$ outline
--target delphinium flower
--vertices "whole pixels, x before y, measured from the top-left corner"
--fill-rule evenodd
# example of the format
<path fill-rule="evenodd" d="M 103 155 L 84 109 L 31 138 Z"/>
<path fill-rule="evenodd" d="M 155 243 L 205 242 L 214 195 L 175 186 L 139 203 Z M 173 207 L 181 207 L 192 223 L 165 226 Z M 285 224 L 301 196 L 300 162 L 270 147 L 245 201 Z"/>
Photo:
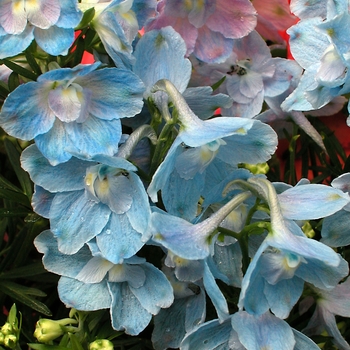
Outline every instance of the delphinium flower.
<path fill-rule="evenodd" d="M 64 0 L 60 1 L 50 0 L 37 0 L 33 1 L 27 0 L 20 1 L 16 0 L 0 0 L 0 58 L 5 58 L 14 56 L 23 52 L 31 43 L 35 39 L 36 43 L 45 51 L 51 55 L 66 55 L 70 47 L 74 40 L 74 29 L 79 23 L 82 17 L 82 13 L 77 9 L 77 0 Z"/>
<path fill-rule="evenodd" d="M 256 31 L 252 31 L 250 34 L 240 39 L 234 40 L 234 46 L 228 58 L 223 62 L 219 64 L 204 64 L 195 60 L 193 62 L 195 71 L 192 83 L 196 83 L 209 80 L 210 84 L 217 82 L 224 78 L 225 79 L 219 88 L 220 92 L 228 94 L 234 101 L 232 107 L 222 110 L 223 114 L 237 117 L 252 118 L 261 112 L 265 97 L 273 97 L 281 94 L 289 88 L 292 80 L 291 73 L 298 72 L 294 69 L 295 63 L 292 61 L 280 58 L 273 58 L 270 49 L 264 40 Z"/>
<path fill-rule="evenodd" d="M 156 0 L 150 0 L 145 1 L 135 0 L 128 1 L 114 0 L 107 1 L 89 0 L 84 0 L 79 4 L 79 8 L 85 11 L 93 7 L 95 9 L 95 13 L 90 25 L 97 33 L 102 42 L 105 49 L 109 56 L 113 60 L 117 67 L 127 67 L 129 70 L 134 62 L 133 49 L 132 45 L 139 31 L 149 17 L 155 16 Z"/>
<path fill-rule="evenodd" d="M 34 243 L 39 252 L 44 253 L 43 262 L 44 266 L 49 271 L 62 276 L 59 281 L 58 286 L 59 297 L 66 306 L 84 311 L 91 311 L 105 309 L 109 309 L 113 328 L 117 330 L 124 330 L 127 334 L 136 335 L 143 331 L 149 323 L 153 315 L 157 314 L 161 308 L 168 307 L 173 303 L 173 292 L 170 283 L 162 272 L 142 258 L 134 256 L 117 263 L 117 256 L 110 260 L 99 250 L 98 245 L 93 239 L 72 255 L 66 255 L 58 250 L 57 241 L 51 231 L 47 230 L 43 232 L 36 238 Z"/>
<path fill-rule="evenodd" d="M 265 40 L 269 40 L 275 43 L 281 44 L 285 44 L 284 39 L 282 33 L 291 26 L 296 23 L 297 19 L 290 11 L 289 0 L 271 0 L 267 2 L 262 0 L 253 0 L 252 3 L 258 14 L 257 19 L 257 25 L 255 29 Z"/>
<path fill-rule="evenodd" d="M 314 297 L 310 296 L 305 298 L 300 306 L 301 310 L 306 311 L 306 304 L 311 305 L 310 301 L 314 300 L 316 303 L 316 308 L 307 325 L 302 332 L 310 336 L 318 334 L 319 336 L 325 329 L 329 336 L 333 337 L 332 342 L 336 345 L 338 349 L 349 350 L 350 346 L 341 334 L 335 316 L 338 315 L 344 317 L 350 317 L 350 280 L 349 278 L 344 282 L 339 284 L 329 291 L 323 290 L 310 286 L 313 293 Z"/>
<path fill-rule="evenodd" d="M 30 145 L 21 155 L 22 167 L 29 172 L 31 178 L 36 185 L 36 190 L 33 197 L 34 209 L 40 214 L 50 219 L 51 230 L 57 239 L 59 250 L 66 254 L 74 254 L 93 238 L 96 237 L 96 243 L 103 255 L 112 262 L 117 263 L 133 256 L 144 244 L 150 216 L 150 210 L 148 198 L 143 184 L 135 173 L 136 167 L 122 157 L 97 156 L 89 161 L 74 157 L 67 162 L 53 167 L 34 145 Z"/>
<path fill-rule="evenodd" d="M 282 105 L 282 108 L 287 111 L 295 110 L 300 111 L 307 111 L 321 108 L 337 96 L 346 94 L 350 91 L 349 87 L 348 66 L 348 53 L 350 48 L 348 40 L 348 34 L 347 30 L 350 18 L 347 1 L 339 1 L 336 6 L 326 6 L 326 1 L 318 2 L 319 6 L 319 16 L 314 16 L 307 15 L 308 5 L 301 2 L 295 5 L 297 13 L 301 13 L 302 19 L 299 23 L 289 29 L 291 51 L 295 59 L 305 70 L 298 87 L 295 90 L 285 101 Z M 304 9 L 306 15 L 302 15 Z"/>
<path fill-rule="evenodd" d="M 301 185 L 282 192 L 278 197 L 272 184 L 267 180 L 259 178 L 251 178 L 246 182 L 254 184 L 255 188 L 268 203 L 270 208 L 271 224 L 271 229 L 257 251 L 250 263 L 242 282 L 242 287 L 238 306 L 249 313 L 259 315 L 265 313 L 269 308 L 277 317 L 286 318 L 292 308 L 301 296 L 305 282 L 312 284 L 318 288 L 330 291 L 343 278 L 348 275 L 348 264 L 342 257 L 329 247 L 315 240 L 306 237 L 300 228 L 293 220 L 303 220 L 322 217 L 333 214 L 349 203 L 349 197 L 338 190 L 323 185 Z M 312 186 L 318 186 L 316 194 Z"/>
<path fill-rule="evenodd" d="M 350 223 L 350 205 L 346 205 L 342 210 L 340 210 L 332 215 L 325 218 L 322 223 L 321 235 L 322 237 L 320 241 L 332 247 L 342 247 L 350 245 L 349 225 Z M 334 179 L 331 183 L 331 186 L 340 190 L 348 194 L 350 193 L 350 173 L 345 173 Z"/>
<path fill-rule="evenodd" d="M 203 189 L 205 185 L 206 170 L 210 167 L 225 168 L 226 164 L 234 166 L 241 162 L 252 163 L 260 163 L 266 161 L 275 150 L 277 140 L 275 133 L 271 127 L 258 121 L 242 118 L 220 117 L 202 121 L 191 111 L 183 97 L 169 81 L 161 81 L 155 85 L 154 91 L 162 90 L 168 93 L 178 113 L 181 126 L 178 135 L 169 150 L 164 160 L 157 169 L 148 188 L 148 192 L 153 202 L 157 201 L 157 192 L 161 190 L 163 202 L 168 212 L 192 220 L 196 209 L 199 198 L 203 193 Z M 215 165 L 218 161 L 220 165 Z"/>
<path fill-rule="evenodd" d="M 98 69 L 101 63 L 96 63 L 92 65 L 79 65 L 74 68 L 64 68 L 52 70 L 39 76 L 37 81 L 23 84 L 9 94 L 5 101 L 0 114 L 0 125 L 8 134 L 23 140 L 34 140 L 39 149 L 52 164 L 57 164 L 70 160 L 72 152 L 79 153 L 87 157 L 97 154 L 114 155 L 117 151 L 121 133 L 121 125 L 120 118 L 127 118 L 132 117 L 140 111 L 143 105 L 142 95 L 145 88 L 140 79 L 133 73 L 127 69 L 110 68 Z"/>
<path fill-rule="evenodd" d="M 303 334 L 289 326 L 288 323 L 268 312 L 258 316 L 250 314 L 244 311 L 240 311 L 235 313 L 222 323 L 217 320 L 211 320 L 201 325 L 196 329 L 186 335 L 181 345 L 181 350 L 200 350 L 204 348 L 207 350 L 226 349 L 234 349 L 241 350 L 246 349 L 250 350 L 261 349 L 278 349 L 293 350 L 312 349 L 316 350 L 320 348 L 310 339 Z"/>
<path fill-rule="evenodd" d="M 191 108 L 202 119 L 206 119 L 212 116 L 217 108 L 228 107 L 232 104 L 232 101 L 227 95 L 221 94 L 212 95 L 213 89 L 209 86 L 201 86 L 188 88 L 188 84 L 191 76 L 192 69 L 190 60 L 185 58 L 186 48 L 185 42 L 182 38 L 172 27 L 169 26 L 158 30 L 153 30 L 144 34 L 137 43 L 134 54 L 136 60 L 133 69 L 134 73 L 141 78 L 146 88 L 144 94 L 144 99 L 151 99 L 158 107 L 163 112 L 168 105 L 168 96 L 162 92 L 152 93 L 152 89 L 155 83 L 162 79 L 166 79 L 170 81 L 184 97 Z"/>
<path fill-rule="evenodd" d="M 256 24 L 256 11 L 250 2 L 245 0 L 232 0 L 228 1 L 220 0 L 212 0 L 203 2 L 193 1 L 187 1 L 163 0 L 158 3 L 157 9 L 160 14 L 146 24 L 146 31 L 157 29 L 170 25 L 182 36 L 186 43 L 187 49 L 187 56 L 192 53 L 199 59 L 205 62 L 222 62 L 228 57 L 232 50 L 234 44 L 233 39 L 240 38 L 246 35 L 252 31 Z"/>

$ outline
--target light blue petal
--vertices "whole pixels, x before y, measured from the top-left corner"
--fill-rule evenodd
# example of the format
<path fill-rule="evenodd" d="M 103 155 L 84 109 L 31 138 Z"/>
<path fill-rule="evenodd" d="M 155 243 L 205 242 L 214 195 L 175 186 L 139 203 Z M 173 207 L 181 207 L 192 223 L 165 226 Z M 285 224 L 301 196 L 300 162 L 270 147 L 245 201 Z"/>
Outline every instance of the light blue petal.
<path fill-rule="evenodd" d="M 198 204 L 204 185 L 204 178 L 203 174 L 196 174 L 192 179 L 188 180 L 181 178 L 177 172 L 173 171 L 167 181 L 166 187 L 162 188 L 162 199 L 165 207 L 168 213 L 182 218 L 189 221 L 193 220 L 197 214 Z"/>
<path fill-rule="evenodd" d="M 30 140 L 40 134 L 48 132 L 53 126 L 55 119 L 53 112 L 50 109 L 47 102 L 47 96 L 51 88 L 51 84 L 47 83 L 29 82 L 21 85 L 8 95 L 3 105 L 0 116 L 0 125 L 9 135 L 25 140 Z"/>
<path fill-rule="evenodd" d="M 181 93 L 187 88 L 191 73 L 191 64 L 189 60 L 184 57 L 186 53 L 186 47 L 185 43 L 179 34 L 171 27 L 166 27 L 159 30 L 153 30 L 142 36 L 137 45 L 134 53 L 136 60 L 133 70 L 142 80 L 145 84 L 146 88 L 145 97 L 147 98 L 150 94 L 150 90 L 155 83 L 161 79 L 167 79 L 173 83 Z"/>
<path fill-rule="evenodd" d="M 190 303 L 189 298 L 181 298 L 175 300 L 173 304 L 167 309 L 161 309 L 159 313 L 154 317 L 154 329 L 152 333 L 152 339 L 153 347 L 156 349 L 179 348 L 180 344 L 186 333 L 185 326 L 186 306 Z"/>
<path fill-rule="evenodd" d="M 112 59 L 117 67 L 131 69 L 132 66 L 135 60 L 134 56 L 132 54 L 132 47 L 128 41 L 125 34 L 124 30 L 119 22 L 118 23 L 117 17 L 113 12 L 108 10 L 102 12 L 101 14 L 94 18 L 92 23 L 94 28 L 101 40 L 107 53 Z M 109 6 L 113 6 L 112 2 Z"/>
<path fill-rule="evenodd" d="M 313 259 L 308 259 L 306 264 L 301 264 L 295 273 L 295 275 L 301 278 L 305 281 L 312 284 L 318 288 L 323 289 L 329 290 L 335 287 L 342 279 L 348 275 L 349 271 L 349 267 L 347 261 L 343 259 L 340 255 L 338 255 L 340 262 L 338 266 L 330 266 L 322 261 L 317 260 Z"/>
<path fill-rule="evenodd" d="M 93 163 L 74 158 L 67 162 L 58 165 L 54 167 L 49 162 L 39 151 L 36 145 L 30 145 L 21 154 L 21 167 L 28 172 L 33 182 L 51 192 L 61 192 L 79 190 L 84 189 L 84 178 L 86 174 L 86 169 L 95 164 Z"/>
<path fill-rule="evenodd" d="M 36 213 L 45 218 L 49 218 L 49 213 L 52 201 L 55 195 L 39 186 L 35 185 L 34 187 L 34 191 L 31 202 L 33 209 Z"/>
<path fill-rule="evenodd" d="M 109 282 L 108 285 L 112 299 L 111 313 L 112 327 L 117 330 L 125 330 L 125 334 L 137 335 L 146 328 L 151 320 L 152 315 L 142 307 L 139 301 L 130 290 L 128 285 L 126 282 L 122 283 L 115 283 Z"/>
<path fill-rule="evenodd" d="M 40 235 L 35 238 L 34 243 L 35 247 L 40 253 L 44 254 L 43 260 L 43 264 L 46 270 L 59 275 L 72 278 L 75 278 L 88 262 L 92 258 L 91 253 L 87 246 L 85 246 L 74 255 L 68 255 L 64 254 L 58 250 L 58 246 L 57 239 L 55 238 L 50 230 L 45 230 Z"/>
<path fill-rule="evenodd" d="M 56 21 L 56 26 L 63 28 L 75 28 L 79 23 L 83 15 L 83 14 L 77 7 L 77 1 L 75 0 L 60 0 L 60 4 L 61 8 L 60 16 L 57 22 Z"/>
<path fill-rule="evenodd" d="M 302 333 L 294 329 L 292 329 L 296 343 L 294 349 L 295 350 L 307 350 L 305 349 L 312 350 L 319 350 L 319 346 L 315 343 L 312 340 Z"/>
<path fill-rule="evenodd" d="M 350 245 L 350 237 L 349 233 L 350 221 L 350 213 L 344 210 L 340 210 L 340 211 L 330 216 L 324 218 L 321 231 L 321 242 L 329 246 L 334 247 L 341 247 L 345 246 Z"/>
<path fill-rule="evenodd" d="M 92 92 L 91 99 L 89 106 L 89 112 L 94 116 L 98 118 L 107 120 L 132 117 L 139 113 L 143 106 L 143 98 L 144 86 L 139 77 L 129 70 L 118 68 L 105 68 L 105 69 L 93 71 L 87 75 L 78 78 L 74 81 L 80 85 L 87 88 Z"/>
<path fill-rule="evenodd" d="M 144 270 L 138 265 L 129 265 L 127 262 L 122 265 L 117 265 L 110 269 L 108 278 L 109 282 L 128 282 L 129 286 L 135 288 L 141 288 L 144 284 L 146 279 L 146 275 Z"/>
<path fill-rule="evenodd" d="M 223 344 L 229 340 L 230 334 L 232 330 L 231 319 L 228 319 L 223 322 L 215 319 L 207 322 L 200 326 L 192 332 L 187 334 L 182 343 L 180 348 L 183 350 L 201 350 L 205 349 L 208 350 L 216 349 L 219 345 Z"/>
<path fill-rule="evenodd" d="M 87 242 L 100 233 L 107 223 L 111 212 L 107 206 L 88 199 L 84 191 L 69 192 L 57 194 L 52 203 L 50 211 L 50 217 L 51 229 L 58 241 L 59 250 L 66 254 L 74 254 Z"/>
<path fill-rule="evenodd" d="M 62 122 L 56 118 L 54 123 L 52 127 L 49 131 L 44 134 L 39 135 L 35 137 L 35 143 L 42 154 L 49 160 L 50 164 L 54 166 L 61 163 L 67 162 L 73 155 L 66 150 L 72 148 L 71 141 L 67 135 L 66 126 L 67 124 Z"/>
<path fill-rule="evenodd" d="M 119 119 L 111 120 L 103 120 L 96 118 L 91 115 L 84 123 L 78 123 L 74 122 L 65 124 L 65 129 L 71 142 L 66 146 L 66 150 L 69 152 L 79 153 L 87 157 L 99 154 L 104 154 L 112 157 L 118 150 L 118 145 L 121 135 L 121 124 Z"/>
<path fill-rule="evenodd" d="M 295 60 L 305 69 L 316 63 L 320 62 L 321 59 L 325 51 L 330 44 L 327 36 L 320 31 L 315 28 L 322 22 L 322 18 L 313 15 L 311 18 L 301 21 L 297 24 L 288 29 L 287 33 L 290 35 L 289 43 L 292 54 Z"/>
<path fill-rule="evenodd" d="M 297 220 L 306 220 L 317 219 L 331 215 L 342 209 L 345 205 L 349 203 L 350 199 L 349 195 L 339 190 L 332 187 L 320 184 L 310 184 L 306 185 L 302 185 L 291 188 L 278 195 L 279 202 L 282 209 L 283 216 L 288 219 Z"/>
<path fill-rule="evenodd" d="M 65 55 L 68 53 L 68 49 L 70 48 L 74 41 L 74 28 L 62 28 L 55 26 L 53 26 L 47 29 L 41 29 L 35 26 L 34 32 L 34 36 L 37 43 L 43 50 L 51 55 L 56 56 L 61 55 Z"/>
<path fill-rule="evenodd" d="M 107 282 L 103 281 L 100 283 L 92 284 L 88 284 L 66 277 L 61 277 L 58 283 L 58 290 L 59 296 L 62 302 L 69 308 L 74 308 L 78 310 L 85 311 L 93 311 L 110 308 L 111 304 L 111 298 L 107 286 Z"/>
<path fill-rule="evenodd" d="M 0 59 L 7 58 L 18 55 L 26 49 L 31 43 L 34 38 L 33 32 L 34 28 L 28 24 L 24 31 L 20 34 L 16 35 L 8 34 L 4 34 L 0 35 Z"/>
<path fill-rule="evenodd" d="M 214 115 L 215 111 L 219 108 L 227 108 L 231 107 L 232 103 L 232 99 L 227 95 L 221 93 L 213 95 L 213 91 L 211 87 L 207 86 L 201 86 L 197 87 L 192 87 L 188 88 L 184 91 L 183 95 L 187 103 L 193 112 L 202 119 L 206 119 Z"/>
<path fill-rule="evenodd" d="M 327 1 L 321 0 L 322 1 L 318 1 L 300 0 L 292 0 L 290 5 L 291 11 L 294 14 L 301 19 L 304 19 L 312 17 L 319 17 L 326 18 L 327 12 Z M 305 21 L 300 21 L 303 22 Z"/>
<path fill-rule="evenodd" d="M 138 265 L 145 271 L 146 277 L 145 283 L 139 288 L 134 288 L 130 285 L 130 289 L 139 301 L 143 308 L 144 308 L 149 312 L 154 315 L 158 313 L 161 308 L 166 308 L 170 306 L 173 302 L 174 298 L 173 294 L 173 290 L 170 283 L 164 274 L 158 269 L 149 263 Z M 155 288 L 153 287 L 158 286 Z"/>
<path fill-rule="evenodd" d="M 137 231 L 143 235 L 148 229 L 150 220 L 151 212 L 149 203 L 149 199 L 143 184 L 140 178 L 135 173 L 129 172 L 129 182 L 133 190 L 133 200 L 132 204 L 130 208 L 126 213 L 127 216 L 132 227 Z"/>
<path fill-rule="evenodd" d="M 294 305 L 297 303 L 303 291 L 304 283 L 303 279 L 296 277 L 279 281 L 277 284 L 273 285 L 266 283 L 265 286 L 264 293 L 268 301 L 270 308 L 274 315 L 282 319 L 287 318 Z"/>
<path fill-rule="evenodd" d="M 215 279 L 208 266 L 207 263 L 204 263 L 203 283 L 207 294 L 210 298 L 214 306 L 217 313 L 218 317 L 221 322 L 228 318 L 229 312 L 227 302 L 224 296 L 216 283 Z"/>
<path fill-rule="evenodd" d="M 154 212 L 151 217 L 152 226 L 153 226 L 152 230 L 154 233 L 153 240 L 159 243 L 170 250 L 175 254 L 183 258 L 192 260 L 203 259 L 209 255 L 209 245 L 207 241 L 207 237 L 210 233 L 206 231 L 204 225 L 197 226 L 192 224 L 185 220 L 171 215 Z"/>
<path fill-rule="evenodd" d="M 257 350 L 265 348 L 268 349 L 274 349 L 293 350 L 295 343 L 294 335 L 290 326 L 284 321 L 269 313 L 269 312 L 259 316 L 251 315 L 245 312 L 238 312 L 231 317 L 233 329 L 237 332 L 239 340 L 245 348 Z"/>
<path fill-rule="evenodd" d="M 131 257 L 139 251 L 144 244 L 141 239 L 141 234 L 133 229 L 128 219 L 125 215 L 119 215 L 112 212 L 109 221 L 100 234 L 96 238 L 99 249 L 105 258 L 117 264 L 121 263 L 123 259 Z"/>
<path fill-rule="evenodd" d="M 276 133 L 270 126 L 259 121 L 255 120 L 252 126 L 245 135 L 238 133 L 224 139 L 227 145 L 221 146 L 217 157 L 227 163 L 234 165 L 240 163 L 245 163 L 252 164 L 263 163 L 270 159 L 272 154 L 276 151 L 278 141 Z M 231 152 L 234 148 L 235 152 Z"/>

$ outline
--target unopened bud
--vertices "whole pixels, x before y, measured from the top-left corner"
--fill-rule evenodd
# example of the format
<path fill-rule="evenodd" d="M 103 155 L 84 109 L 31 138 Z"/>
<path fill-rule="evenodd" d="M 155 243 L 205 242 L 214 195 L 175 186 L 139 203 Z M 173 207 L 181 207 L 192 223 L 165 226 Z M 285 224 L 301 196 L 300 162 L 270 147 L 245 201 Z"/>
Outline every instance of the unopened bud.
<path fill-rule="evenodd" d="M 112 342 L 106 339 L 99 339 L 89 344 L 89 350 L 112 350 L 114 349 L 113 344 Z"/>
<path fill-rule="evenodd" d="M 53 340 L 66 333 L 68 328 L 73 328 L 71 327 L 64 327 L 68 324 L 73 323 L 77 323 L 77 321 L 73 319 L 67 318 L 69 319 L 55 320 L 45 319 L 41 319 L 37 322 L 35 332 L 34 330 L 34 335 L 39 342 L 45 343 Z M 71 331 L 71 329 L 68 330 Z"/>
<path fill-rule="evenodd" d="M 4 343 L 5 347 L 7 347 L 12 349 L 16 347 L 17 341 L 17 337 L 15 335 L 11 334 L 7 335 L 5 335 L 4 339 Z"/>

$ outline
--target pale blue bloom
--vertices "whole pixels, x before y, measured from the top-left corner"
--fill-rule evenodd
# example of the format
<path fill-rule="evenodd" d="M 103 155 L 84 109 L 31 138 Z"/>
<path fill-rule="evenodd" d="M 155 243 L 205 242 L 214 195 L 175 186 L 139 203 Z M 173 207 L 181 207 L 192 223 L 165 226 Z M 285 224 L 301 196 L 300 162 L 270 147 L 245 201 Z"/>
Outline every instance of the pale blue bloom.
<path fill-rule="evenodd" d="M 77 0 L 41 0 L 31 1 L 25 0 L 21 1 L 15 0 L 0 0 L 0 58 L 12 57 L 19 54 L 27 48 L 34 39 L 43 50 L 52 55 L 66 55 L 74 40 L 74 29 L 79 23 L 82 17 L 82 13 L 77 9 Z"/>
<path fill-rule="evenodd" d="M 123 158 L 98 156 L 89 161 L 79 159 L 74 157 L 68 162 L 53 166 L 44 158 L 34 144 L 23 151 L 21 159 L 23 168 L 28 171 L 34 183 L 38 185 L 37 189 L 33 197 L 34 209 L 38 208 L 40 213 L 44 213 L 50 220 L 51 230 L 57 239 L 59 249 L 66 254 L 74 254 L 87 242 L 95 237 L 98 246 L 101 252 L 106 258 L 115 263 L 121 263 L 124 259 L 133 256 L 145 244 L 143 235 L 147 233 L 150 216 L 150 210 L 148 198 L 142 182 L 135 173 L 136 169 L 133 165 Z M 47 191 L 54 193 L 54 197 L 47 193 Z"/>
<path fill-rule="evenodd" d="M 316 350 L 320 348 L 310 339 L 301 333 L 290 327 L 287 323 L 268 312 L 259 316 L 251 315 L 243 311 L 234 314 L 229 318 L 223 322 L 219 322 L 219 320 L 212 320 L 205 323 L 186 335 L 181 345 L 181 350 L 220 350 L 231 349 L 244 350 L 273 349 L 296 350 L 311 349 Z"/>
<path fill-rule="evenodd" d="M 67 161 L 71 158 L 71 153 L 77 153 L 86 157 L 98 154 L 114 155 L 118 149 L 118 145 L 121 135 L 121 127 L 120 118 L 129 118 L 140 112 L 143 105 L 142 95 L 144 88 L 142 83 L 136 75 L 128 70 L 113 68 L 98 69 L 100 62 L 93 65 L 79 65 L 72 69 L 68 68 L 56 69 L 43 74 L 39 77 L 37 82 L 29 82 L 20 86 L 9 94 L 3 105 L 0 116 L 0 124 L 7 133 L 22 140 L 34 140 L 40 150 L 49 160 L 54 165 Z"/>
<path fill-rule="evenodd" d="M 52 233 L 48 230 L 43 232 L 35 239 L 34 243 L 38 251 L 44 254 L 43 263 L 47 270 L 62 276 L 59 281 L 58 286 L 59 297 L 66 306 L 84 311 L 91 311 L 103 309 L 109 309 L 113 328 L 117 330 L 124 330 L 127 334 L 136 335 L 143 331 L 151 320 L 152 316 L 158 313 L 163 308 L 169 307 L 173 301 L 173 293 L 171 285 L 163 273 L 151 264 L 146 262 L 145 259 L 133 256 L 121 263 L 115 263 L 105 258 L 94 241 L 89 242 L 73 255 L 65 255 L 58 250 L 57 242 Z"/>
<path fill-rule="evenodd" d="M 242 118 L 219 117 L 203 121 L 193 113 L 182 96 L 169 81 L 161 81 L 155 85 L 155 90 L 167 91 L 178 112 L 181 125 L 179 133 L 168 152 L 164 160 L 155 172 L 148 190 L 149 195 L 153 201 L 157 202 L 157 193 L 160 189 L 167 210 L 176 215 L 187 215 L 186 218 L 191 220 L 193 211 L 203 190 L 206 169 L 211 166 L 215 166 L 215 160 L 234 166 L 241 162 L 252 163 L 259 163 L 267 161 L 275 149 L 277 142 L 276 135 L 271 127 L 258 121 Z M 175 198 L 186 198 L 186 202 L 182 201 L 177 202 Z M 171 189 L 176 189 L 176 193 Z"/>
<path fill-rule="evenodd" d="M 126 1 L 118 0 L 103 1 L 97 3 L 89 0 L 83 0 L 78 6 L 83 10 L 87 10 L 93 7 L 95 10 L 95 15 L 91 22 L 91 25 L 98 35 L 101 40 L 106 51 L 109 56 L 114 62 L 117 67 L 122 67 L 130 69 L 135 60 L 133 53 L 133 43 L 137 36 L 138 32 L 143 26 L 149 17 L 154 17 L 156 13 L 156 0 L 130 0 Z"/>
<path fill-rule="evenodd" d="M 285 319 L 302 294 L 305 281 L 321 289 L 330 290 L 343 278 L 348 275 L 348 264 L 342 257 L 329 247 L 315 240 L 307 238 L 295 223 L 284 218 L 283 210 L 273 186 L 267 180 L 254 178 L 248 180 L 269 204 L 271 214 L 271 231 L 260 246 L 252 260 L 243 279 L 239 303 L 240 309 L 244 308 L 247 312 L 259 315 L 265 313 L 269 308 L 277 316 Z M 299 210 L 299 217 L 296 209 L 292 214 L 287 211 L 286 215 L 296 220 L 304 220 L 308 216 L 317 216 L 313 213 L 316 206 L 321 207 L 328 202 L 337 202 L 339 196 L 337 192 L 325 199 L 319 198 L 315 206 L 305 207 L 301 195 L 304 189 L 307 195 L 307 187 L 312 185 L 301 185 L 282 193 L 281 196 L 288 191 L 292 191 L 288 201 L 291 206 L 294 199 L 294 208 Z M 333 211 L 330 206 L 329 212 Z M 321 209 L 320 213 L 325 214 Z"/>

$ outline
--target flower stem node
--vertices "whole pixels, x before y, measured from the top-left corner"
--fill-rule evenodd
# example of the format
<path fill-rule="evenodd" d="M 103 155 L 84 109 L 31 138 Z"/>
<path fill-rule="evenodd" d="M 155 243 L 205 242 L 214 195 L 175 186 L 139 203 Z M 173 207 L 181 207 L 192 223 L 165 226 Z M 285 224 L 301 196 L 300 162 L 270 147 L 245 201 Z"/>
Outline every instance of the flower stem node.
<path fill-rule="evenodd" d="M 35 338 L 40 342 L 46 343 L 55 339 L 61 336 L 67 332 L 74 332 L 75 328 L 70 326 L 66 327 L 66 325 L 73 323 L 77 323 L 75 319 L 65 318 L 67 319 L 55 320 L 45 319 L 41 319 L 37 322 L 36 327 L 34 334 Z"/>
<path fill-rule="evenodd" d="M 98 339 L 89 344 L 89 350 L 113 350 L 113 343 L 110 341 L 106 339 Z"/>

